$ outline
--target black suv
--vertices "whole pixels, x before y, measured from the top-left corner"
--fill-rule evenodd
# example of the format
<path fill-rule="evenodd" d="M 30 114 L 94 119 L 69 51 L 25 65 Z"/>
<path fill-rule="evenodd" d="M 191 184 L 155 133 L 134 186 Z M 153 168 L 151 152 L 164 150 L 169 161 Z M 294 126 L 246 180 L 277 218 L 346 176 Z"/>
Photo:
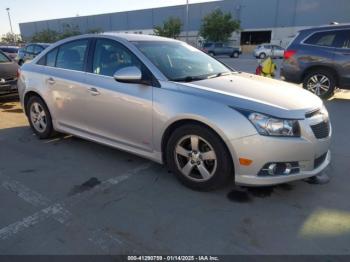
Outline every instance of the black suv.
<path fill-rule="evenodd" d="M 19 50 L 18 53 L 16 60 L 18 61 L 18 63 L 20 66 L 28 60 L 32 60 L 33 59 L 51 44 L 43 43 L 32 43 L 30 44 L 29 44 Z"/>
<path fill-rule="evenodd" d="M 284 59 L 281 70 L 281 78 L 287 81 L 293 82 L 298 84 L 303 83 L 303 87 L 314 93 L 320 97 L 325 99 L 332 96 L 336 87 L 350 89 L 350 24 L 343 24 L 341 25 L 332 25 L 313 28 L 300 31 L 288 47 L 284 54 Z"/>

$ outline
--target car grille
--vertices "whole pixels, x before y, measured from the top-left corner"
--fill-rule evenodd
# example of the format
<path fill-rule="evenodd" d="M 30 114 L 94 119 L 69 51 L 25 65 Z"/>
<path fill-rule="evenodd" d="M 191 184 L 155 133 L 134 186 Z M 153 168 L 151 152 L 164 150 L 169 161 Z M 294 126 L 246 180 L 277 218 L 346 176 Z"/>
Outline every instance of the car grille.
<path fill-rule="evenodd" d="M 316 159 L 315 159 L 314 163 L 314 167 L 315 169 L 322 165 L 326 159 L 327 155 L 327 153 L 324 154 L 318 158 Z"/>
<path fill-rule="evenodd" d="M 319 139 L 327 138 L 329 136 L 330 132 L 330 125 L 328 121 L 325 121 L 318 124 L 311 126 L 311 128 L 316 138 Z"/>

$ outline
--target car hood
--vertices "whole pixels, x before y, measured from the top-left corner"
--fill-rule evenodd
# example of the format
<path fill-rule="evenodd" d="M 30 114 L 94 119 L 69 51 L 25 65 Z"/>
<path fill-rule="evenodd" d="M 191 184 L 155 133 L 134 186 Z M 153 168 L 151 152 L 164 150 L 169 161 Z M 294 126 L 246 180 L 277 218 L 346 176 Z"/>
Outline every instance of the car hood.
<path fill-rule="evenodd" d="M 183 83 L 179 84 L 182 91 L 195 93 L 195 95 L 205 96 L 209 99 L 215 99 L 226 104 L 231 107 L 249 110 L 267 114 L 277 117 L 284 118 L 290 118 L 305 119 L 305 113 L 321 108 L 323 104 L 322 100 L 310 92 L 303 89 L 296 85 L 277 80 L 245 73 L 234 73 L 230 75 L 188 83 Z"/>
<path fill-rule="evenodd" d="M 6 79 L 16 77 L 17 73 L 17 69 L 20 67 L 15 63 L 13 62 L 9 62 L 7 63 L 0 63 L 0 78 L 2 78 Z"/>

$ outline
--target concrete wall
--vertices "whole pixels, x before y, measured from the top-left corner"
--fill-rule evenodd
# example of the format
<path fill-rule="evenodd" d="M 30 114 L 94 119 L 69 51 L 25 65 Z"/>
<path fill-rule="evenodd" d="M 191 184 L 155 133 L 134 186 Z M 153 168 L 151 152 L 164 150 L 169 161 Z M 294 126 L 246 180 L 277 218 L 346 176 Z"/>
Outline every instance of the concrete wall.
<path fill-rule="evenodd" d="M 190 4 L 189 15 L 190 19 L 188 29 L 192 32 L 198 32 L 203 17 L 217 8 L 227 12 L 231 12 L 233 16 L 241 21 L 242 29 L 253 30 L 272 28 L 278 28 L 274 34 L 291 34 L 288 30 L 292 30 L 305 26 L 312 26 L 326 24 L 332 21 L 342 22 L 350 22 L 350 0 L 245 0 L 226 0 L 222 1 L 194 4 Z M 79 27 L 82 32 L 98 28 L 104 31 L 133 31 L 151 30 L 154 26 L 162 24 L 169 16 L 178 17 L 182 20 L 184 25 L 183 30 L 186 30 L 185 23 L 185 16 L 186 8 L 184 5 L 176 6 L 107 14 L 67 18 L 25 23 L 20 24 L 21 33 L 24 39 L 29 39 L 32 35 L 45 29 L 50 29 L 58 31 L 62 30 L 63 24 L 71 24 Z M 288 33 L 280 33 L 285 30 Z"/>

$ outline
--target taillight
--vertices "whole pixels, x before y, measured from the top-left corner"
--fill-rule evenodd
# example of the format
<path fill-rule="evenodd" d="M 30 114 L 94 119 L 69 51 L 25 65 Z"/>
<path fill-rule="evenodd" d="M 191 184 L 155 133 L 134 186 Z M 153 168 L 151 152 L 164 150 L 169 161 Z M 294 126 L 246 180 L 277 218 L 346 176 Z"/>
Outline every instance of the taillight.
<path fill-rule="evenodd" d="M 19 68 L 18 69 L 16 75 L 19 80 L 20 76 L 21 72 Z"/>
<path fill-rule="evenodd" d="M 291 58 L 296 52 L 295 50 L 286 50 L 284 53 L 284 59 L 287 60 Z"/>

